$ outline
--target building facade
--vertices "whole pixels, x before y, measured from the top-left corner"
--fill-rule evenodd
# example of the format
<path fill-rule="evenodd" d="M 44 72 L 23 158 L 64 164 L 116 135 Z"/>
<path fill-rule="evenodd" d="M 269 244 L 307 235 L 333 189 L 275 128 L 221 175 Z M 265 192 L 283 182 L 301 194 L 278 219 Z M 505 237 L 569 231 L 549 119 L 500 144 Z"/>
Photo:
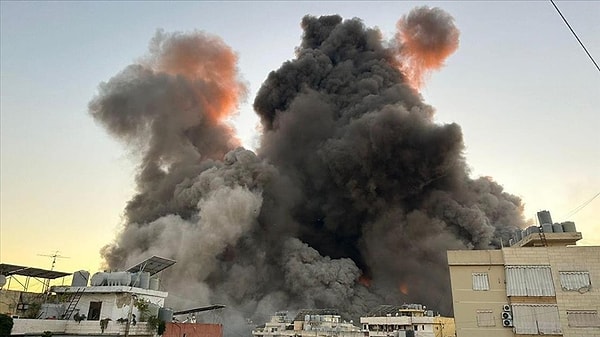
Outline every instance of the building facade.
<path fill-rule="evenodd" d="M 468 251 L 448 251 L 448 263 L 450 272 L 455 320 L 457 337 L 502 337 L 543 335 L 573 337 L 600 336 L 600 246 L 575 246 L 576 241 L 581 240 L 581 233 L 540 233 L 531 231 L 511 247 L 494 250 Z"/>
<path fill-rule="evenodd" d="M 279 312 L 272 316 L 270 321 L 264 325 L 256 328 L 252 331 L 252 335 L 256 337 L 300 337 L 304 336 L 321 337 L 328 337 L 332 336 L 341 337 L 364 337 L 365 335 L 363 331 L 352 323 L 343 321 L 337 310 L 331 309 L 307 309 L 299 311 L 293 319 L 289 317 L 286 311 Z"/>
<path fill-rule="evenodd" d="M 374 337 L 392 336 L 397 337 L 455 337 L 454 319 L 449 317 L 434 316 L 433 311 L 427 309 L 423 306 L 419 304 L 404 304 L 400 306 L 386 305 L 380 306 L 369 312 L 366 317 L 361 317 L 360 321 L 365 332 L 365 336 Z"/>

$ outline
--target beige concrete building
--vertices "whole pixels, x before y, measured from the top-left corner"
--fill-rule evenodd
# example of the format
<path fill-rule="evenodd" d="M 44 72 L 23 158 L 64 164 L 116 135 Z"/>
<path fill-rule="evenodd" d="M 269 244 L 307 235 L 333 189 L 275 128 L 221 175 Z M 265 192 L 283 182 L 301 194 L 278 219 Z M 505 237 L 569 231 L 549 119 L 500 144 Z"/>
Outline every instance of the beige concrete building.
<path fill-rule="evenodd" d="M 382 305 L 374 309 L 365 316 L 361 317 L 360 321 L 365 332 L 365 337 L 386 337 L 390 336 L 399 337 L 455 337 L 455 332 L 454 319 L 450 317 L 434 316 L 433 311 L 427 309 L 423 306 L 419 304 L 404 304 L 399 306 L 393 305 Z"/>
<path fill-rule="evenodd" d="M 468 251 L 448 251 L 448 257 L 457 337 L 501 337 L 547 335 L 571 337 L 600 336 L 600 246 L 575 246 L 576 241 L 581 240 L 581 233 L 576 232 L 556 233 L 542 233 L 531 231 L 510 247 L 494 250 Z"/>

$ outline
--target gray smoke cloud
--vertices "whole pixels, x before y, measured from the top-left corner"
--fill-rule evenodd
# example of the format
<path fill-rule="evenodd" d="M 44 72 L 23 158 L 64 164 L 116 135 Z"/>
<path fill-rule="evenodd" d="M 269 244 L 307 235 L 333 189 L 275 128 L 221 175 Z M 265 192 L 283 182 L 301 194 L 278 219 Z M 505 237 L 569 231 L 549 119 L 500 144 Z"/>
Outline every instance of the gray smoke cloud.
<path fill-rule="evenodd" d="M 482 249 L 496 247 L 508 239 L 513 230 L 524 225 L 522 200 L 503 191 L 491 178 L 470 179 L 463 154 L 464 146 L 459 125 L 434 123 L 434 111 L 411 86 L 396 47 L 386 43 L 378 30 L 365 27 L 359 19 L 344 20 L 337 15 L 317 17 L 309 16 L 302 18 L 303 38 L 296 57 L 270 73 L 254 100 L 254 108 L 262 120 L 263 134 L 257 153 L 241 148 L 226 121 L 246 92 L 237 72 L 235 54 L 219 39 L 201 32 L 167 34 L 160 31 L 152 41 L 149 55 L 102 84 L 90 104 L 90 114 L 140 157 L 136 194 L 125 208 L 125 228 L 101 251 L 110 269 L 122 269 L 154 254 L 179 261 L 162 278 L 170 293 L 169 304 L 180 309 L 216 303 L 227 304 L 225 334 L 249 334 L 248 318 L 259 324 L 276 310 L 310 308 L 339 308 L 346 319 L 356 319 L 377 304 L 421 303 L 446 315 L 452 312 L 446 257 L 447 249 Z M 446 24 L 448 15 L 444 13 L 440 25 Z"/>

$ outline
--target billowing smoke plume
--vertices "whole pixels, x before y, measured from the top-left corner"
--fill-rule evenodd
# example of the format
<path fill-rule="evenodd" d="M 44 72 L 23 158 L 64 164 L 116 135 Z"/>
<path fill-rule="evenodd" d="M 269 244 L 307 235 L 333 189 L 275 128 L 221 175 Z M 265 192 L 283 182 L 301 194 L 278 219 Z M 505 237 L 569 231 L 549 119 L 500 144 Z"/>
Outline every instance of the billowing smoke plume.
<path fill-rule="evenodd" d="M 365 27 L 359 19 L 343 20 L 340 16 L 306 17 L 302 20 L 304 35 L 296 57 L 268 75 L 253 104 L 263 124 L 262 143 L 256 154 L 240 147 L 224 118 L 233 112 L 245 91 L 236 73 L 236 56 L 219 39 L 199 32 L 188 34 L 167 34 L 159 32 L 151 44 L 150 55 L 100 86 L 99 94 L 89 103 L 92 116 L 140 155 L 136 194 L 126 207 L 124 230 L 102 252 L 110 269 L 123 269 L 153 254 L 175 259 L 179 262 L 162 276 L 170 292 L 170 304 L 179 309 L 219 302 L 228 306 L 225 329 L 246 334 L 245 317 L 260 323 L 276 310 L 332 307 L 342 310 L 346 318 L 356 318 L 377 304 L 421 303 L 447 314 L 451 312 L 450 286 L 445 257 L 446 249 L 480 249 L 498 247 L 514 228 L 523 226 L 522 203 L 489 178 L 470 179 L 463 155 L 464 148 L 460 126 L 453 124 L 440 125 L 433 122 L 434 111 L 410 86 L 403 68 L 415 65 L 413 58 L 429 54 L 412 53 L 408 59 L 398 58 L 395 47 L 385 47 L 379 31 Z M 449 16 L 437 8 L 432 10 L 433 16 L 445 19 L 440 22 L 424 17 L 428 28 L 416 35 L 444 32 Z M 414 13 L 404 19 L 406 27 L 412 27 Z M 415 46 L 401 45 L 403 52 Z"/>
<path fill-rule="evenodd" d="M 459 31 L 454 24 L 454 19 L 446 12 L 438 8 L 430 8 L 425 6 L 413 9 L 408 15 L 403 16 L 397 24 L 398 32 L 396 36 L 399 47 L 399 56 L 402 61 L 402 69 L 407 75 L 412 86 L 419 89 L 423 84 L 425 76 L 432 70 L 436 70 L 443 66 L 444 60 L 450 55 L 455 52 L 458 47 L 459 41 Z"/>

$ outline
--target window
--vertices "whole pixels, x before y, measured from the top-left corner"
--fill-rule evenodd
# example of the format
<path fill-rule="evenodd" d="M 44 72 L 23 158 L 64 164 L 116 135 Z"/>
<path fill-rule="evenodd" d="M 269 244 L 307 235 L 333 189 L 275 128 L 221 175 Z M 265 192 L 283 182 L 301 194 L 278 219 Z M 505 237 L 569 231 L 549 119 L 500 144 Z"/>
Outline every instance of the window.
<path fill-rule="evenodd" d="M 489 283 L 488 274 L 486 273 L 473 273 L 472 276 L 473 290 L 478 291 L 485 291 L 489 290 Z"/>
<path fill-rule="evenodd" d="M 560 271 L 559 273 L 561 288 L 566 291 L 577 291 L 584 292 L 589 290 L 591 286 L 590 276 L 588 271 Z"/>
<path fill-rule="evenodd" d="M 90 320 L 100 320 L 100 316 L 102 304 L 102 302 L 90 302 L 88 314 L 87 319 Z"/>
<path fill-rule="evenodd" d="M 529 266 L 506 266 L 505 269 L 506 273 L 507 291 L 507 296 L 555 296 L 554 286 L 549 266 L 542 266 L 533 265 Z"/>
<path fill-rule="evenodd" d="M 575 311 L 567 310 L 567 319 L 569 327 L 600 327 L 600 318 L 596 310 L 588 310 L 590 311 L 579 310 Z"/>
<path fill-rule="evenodd" d="M 477 310 L 477 326 L 480 327 L 492 327 L 496 325 L 495 322 L 495 318 L 492 310 Z"/>
<path fill-rule="evenodd" d="M 560 321 L 558 311 L 558 307 L 555 305 L 529 304 L 524 304 L 520 305 L 512 305 L 513 317 L 513 323 L 516 334 L 561 334 Z"/>

